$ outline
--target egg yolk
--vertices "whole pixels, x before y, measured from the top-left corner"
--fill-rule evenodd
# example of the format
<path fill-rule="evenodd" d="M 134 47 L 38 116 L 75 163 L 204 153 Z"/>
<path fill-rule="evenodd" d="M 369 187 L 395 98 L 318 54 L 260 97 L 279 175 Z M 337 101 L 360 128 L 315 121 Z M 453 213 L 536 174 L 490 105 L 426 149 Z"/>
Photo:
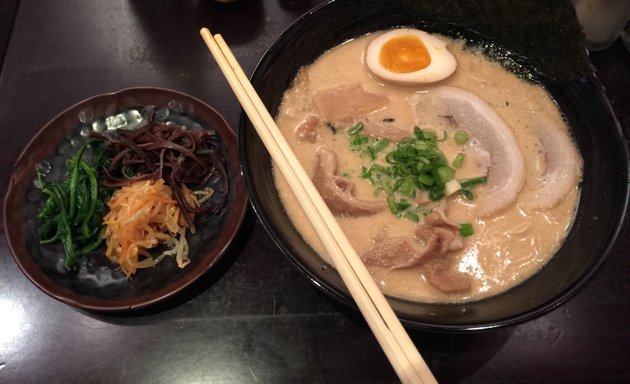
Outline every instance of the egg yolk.
<path fill-rule="evenodd" d="M 386 69 L 395 73 L 408 73 L 417 71 L 427 67 L 431 62 L 431 57 L 426 47 L 420 38 L 412 35 L 406 35 L 393 38 L 384 43 L 380 51 L 379 60 L 381 65 Z"/>

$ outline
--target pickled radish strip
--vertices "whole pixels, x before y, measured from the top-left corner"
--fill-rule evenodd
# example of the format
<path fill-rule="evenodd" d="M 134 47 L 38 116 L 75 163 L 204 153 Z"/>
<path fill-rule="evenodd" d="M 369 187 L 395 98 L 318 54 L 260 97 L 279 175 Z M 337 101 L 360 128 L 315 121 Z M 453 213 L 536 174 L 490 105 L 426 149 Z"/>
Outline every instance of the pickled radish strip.
<path fill-rule="evenodd" d="M 107 204 L 110 210 L 104 218 L 105 232 L 104 237 L 107 243 L 106 255 L 109 259 L 118 264 L 128 278 L 140 268 L 146 268 L 154 266 L 166 256 L 175 256 L 179 268 L 183 268 L 191 262 L 188 256 L 188 244 L 186 240 L 186 233 L 189 228 L 173 195 L 172 190 L 161 178 L 157 180 L 142 180 L 131 183 L 117 190 Z M 188 204 L 195 205 L 197 204 L 190 190 L 183 186 L 182 190 Z M 168 249 L 155 257 L 146 251 L 161 244 Z"/>

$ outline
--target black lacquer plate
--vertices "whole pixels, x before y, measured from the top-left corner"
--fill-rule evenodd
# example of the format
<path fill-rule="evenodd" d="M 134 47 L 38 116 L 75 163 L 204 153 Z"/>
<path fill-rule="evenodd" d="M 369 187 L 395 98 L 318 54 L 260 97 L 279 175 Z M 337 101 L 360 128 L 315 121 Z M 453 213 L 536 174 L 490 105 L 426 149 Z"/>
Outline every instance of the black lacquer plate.
<path fill-rule="evenodd" d="M 427 304 L 389 298 L 391 305 L 405 325 L 416 328 L 440 331 L 465 331 L 486 329 L 518 323 L 540 316 L 565 302 L 579 291 L 601 267 L 613 251 L 628 204 L 628 152 L 620 126 L 583 49 L 583 38 L 570 1 L 545 3 L 545 12 L 540 12 L 541 1 L 508 2 L 482 1 L 399 1 L 358 0 L 354 1 L 333 1 L 313 10 L 295 22 L 270 47 L 259 63 L 252 77 L 253 85 L 272 114 L 277 112 L 283 93 L 290 85 L 299 68 L 312 62 L 323 53 L 348 39 L 371 32 L 402 26 L 409 26 L 467 40 L 470 44 L 479 47 L 510 70 L 546 87 L 566 117 L 584 160 L 584 176 L 576 218 L 565 242 L 551 261 L 538 273 L 520 285 L 504 293 L 484 300 L 462 304 Z M 259 217 L 279 247 L 317 287 L 344 303 L 354 305 L 340 277 L 307 245 L 288 219 L 274 185 L 270 157 L 244 114 L 239 131 L 239 151 L 249 196 Z"/>
<path fill-rule="evenodd" d="M 32 282 L 49 295 L 63 302 L 83 309 L 101 312 L 117 312 L 144 309 L 173 296 L 191 284 L 214 266 L 224 253 L 241 225 L 247 205 L 245 188 L 239 170 L 235 133 L 217 111 L 194 97 L 171 90 L 155 88 L 131 88 L 122 91 L 92 97 L 73 106 L 58 115 L 42 128 L 23 151 L 16 163 L 4 201 L 4 225 L 7 242 L 19 267 Z M 164 123 L 169 122 L 185 125 L 189 129 L 214 130 L 226 161 L 226 168 L 229 180 L 228 202 L 220 215 L 199 215 L 196 221 L 197 233 L 188 235 L 190 264 L 181 270 L 172 259 L 166 259 L 153 268 L 140 270 L 129 279 L 104 254 L 104 247 L 77 260 L 78 266 L 68 272 L 63 263 L 64 252 L 61 245 L 39 245 L 36 228 L 36 215 L 43 203 L 43 194 L 35 186 L 36 166 L 48 173 L 47 178 L 59 179 L 65 171 L 65 162 L 87 138 L 91 132 L 118 129 L 131 129 L 142 124 L 151 112 L 155 121 Z"/>

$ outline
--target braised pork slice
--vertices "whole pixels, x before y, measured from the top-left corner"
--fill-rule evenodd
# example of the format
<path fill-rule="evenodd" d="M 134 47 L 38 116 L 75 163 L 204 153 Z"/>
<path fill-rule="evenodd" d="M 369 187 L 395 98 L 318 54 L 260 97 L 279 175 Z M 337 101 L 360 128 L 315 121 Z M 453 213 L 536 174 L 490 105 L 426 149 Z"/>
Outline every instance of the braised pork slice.
<path fill-rule="evenodd" d="M 428 243 L 432 242 L 436 236 L 439 240 L 440 248 L 428 262 L 422 265 L 422 271 L 424 276 L 428 282 L 439 290 L 447 293 L 465 291 L 470 289 L 471 285 L 471 279 L 470 275 L 456 270 L 457 264 L 455 259 L 449 256 L 448 252 L 462 249 L 464 245 L 462 236 L 459 233 L 459 225 L 447 217 L 443 209 L 437 208 L 415 227 L 415 234 L 417 238 L 424 239 Z"/>
<path fill-rule="evenodd" d="M 380 121 L 373 121 L 372 119 L 366 118 L 363 122 L 364 125 L 363 132 L 365 135 L 375 137 L 384 138 L 392 142 L 398 142 L 403 138 L 411 136 L 412 134 L 409 130 L 401 128 L 394 124 L 390 122 Z"/>
<path fill-rule="evenodd" d="M 381 109 L 391 102 L 387 97 L 365 91 L 359 84 L 351 86 L 344 86 L 317 92 L 313 96 L 313 101 L 321 117 L 325 120 L 333 122 L 350 122 L 353 117 L 367 114 Z"/>
<path fill-rule="evenodd" d="M 315 142 L 318 136 L 318 132 L 317 129 L 321 122 L 319 116 L 315 114 L 309 113 L 304 118 L 296 127 L 295 132 L 296 138 L 300 141 L 306 141 L 311 143 Z"/>
<path fill-rule="evenodd" d="M 430 214 L 425 217 L 423 221 L 417 224 L 414 230 L 416 237 L 423 239 L 428 239 L 437 232 L 448 246 L 448 251 L 454 251 L 464 248 L 463 239 L 459 232 L 459 224 L 448 218 L 443 208 L 437 208 Z"/>
<path fill-rule="evenodd" d="M 515 201 L 525 182 L 525 162 L 517 142 L 510 128 L 492 107 L 476 95 L 463 89 L 446 86 L 439 86 L 425 93 L 413 95 L 410 100 L 418 124 L 422 123 L 421 119 L 426 104 L 436 105 L 443 110 L 442 116 L 447 116 L 469 134 L 471 144 L 480 148 L 487 152 L 490 156 L 491 163 L 488 169 L 488 178 L 484 193 L 480 193 L 474 203 L 481 216 L 487 216 L 504 209 Z"/>
<path fill-rule="evenodd" d="M 421 268 L 424 276 L 430 284 L 439 290 L 446 293 L 463 292 L 471 289 L 471 278 L 468 274 L 455 270 L 456 264 L 451 258 L 444 260 L 434 260 L 425 264 Z"/>
<path fill-rule="evenodd" d="M 572 139 L 568 134 L 545 119 L 538 117 L 532 124 L 539 141 L 544 161 L 544 171 L 536 178 L 528 179 L 521 196 L 521 205 L 526 208 L 534 208 L 547 209 L 556 205 L 577 185 L 581 175 L 582 163 L 581 158 L 574 145 Z"/>
<path fill-rule="evenodd" d="M 362 260 L 366 265 L 370 265 L 394 269 L 407 268 L 422 264 L 432 257 L 435 250 L 439 246 L 437 236 L 423 248 L 419 247 L 415 242 L 408 237 L 391 237 L 378 242 L 378 244 L 371 248 L 360 256 Z"/>
<path fill-rule="evenodd" d="M 393 237 L 382 240 L 362 254 L 361 258 L 366 265 L 396 269 L 420 266 L 422 272 L 427 281 L 442 292 L 456 292 L 469 290 L 471 286 L 471 279 L 469 275 L 456 270 L 457 264 L 455 259 L 448 253 L 463 248 L 463 239 L 459 233 L 459 225 L 448 218 L 439 207 L 426 217 L 423 221 L 416 226 L 415 231 L 416 239 L 425 241 L 423 246 L 407 237 Z"/>
<path fill-rule="evenodd" d="M 316 159 L 315 168 L 312 180 L 316 188 L 334 215 L 359 216 L 364 216 L 373 214 L 381 211 L 385 209 L 386 205 L 384 201 L 373 201 L 358 199 L 353 194 L 354 183 L 342 177 L 336 175 L 338 162 L 337 155 L 331 147 L 321 146 L 316 152 Z"/>

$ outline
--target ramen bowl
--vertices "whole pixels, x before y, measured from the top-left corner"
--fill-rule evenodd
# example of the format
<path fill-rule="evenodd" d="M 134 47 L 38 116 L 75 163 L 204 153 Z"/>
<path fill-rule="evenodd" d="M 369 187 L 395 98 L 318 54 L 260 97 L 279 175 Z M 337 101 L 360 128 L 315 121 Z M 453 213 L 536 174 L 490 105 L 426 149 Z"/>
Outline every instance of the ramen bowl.
<path fill-rule="evenodd" d="M 477 301 L 451 304 L 421 303 L 388 296 L 391 306 L 404 324 L 412 328 L 439 331 L 466 331 L 487 329 L 524 322 L 548 312 L 566 302 L 585 286 L 613 252 L 628 204 L 628 153 L 619 123 L 586 56 L 580 29 L 570 2 L 555 4 L 543 15 L 535 11 L 535 2 L 521 2 L 507 6 L 490 1 L 469 2 L 403 1 L 360 0 L 356 1 L 333 1 L 314 9 L 299 19 L 280 35 L 263 56 L 252 76 L 252 83 L 272 115 L 277 113 L 284 92 L 289 87 L 300 68 L 311 63 L 323 53 L 345 41 L 371 32 L 398 27 L 410 27 L 465 40 L 514 73 L 544 86 L 558 105 L 567 122 L 584 161 L 580 195 L 574 221 L 563 244 L 543 268 L 524 282 L 500 294 Z M 332 297 L 350 306 L 355 306 L 339 274 L 310 247 L 291 223 L 275 186 L 271 159 L 248 119 L 243 114 L 238 134 L 240 159 L 250 199 L 261 221 L 277 245 L 314 285 Z M 562 19 L 562 32 L 554 27 Z"/>

